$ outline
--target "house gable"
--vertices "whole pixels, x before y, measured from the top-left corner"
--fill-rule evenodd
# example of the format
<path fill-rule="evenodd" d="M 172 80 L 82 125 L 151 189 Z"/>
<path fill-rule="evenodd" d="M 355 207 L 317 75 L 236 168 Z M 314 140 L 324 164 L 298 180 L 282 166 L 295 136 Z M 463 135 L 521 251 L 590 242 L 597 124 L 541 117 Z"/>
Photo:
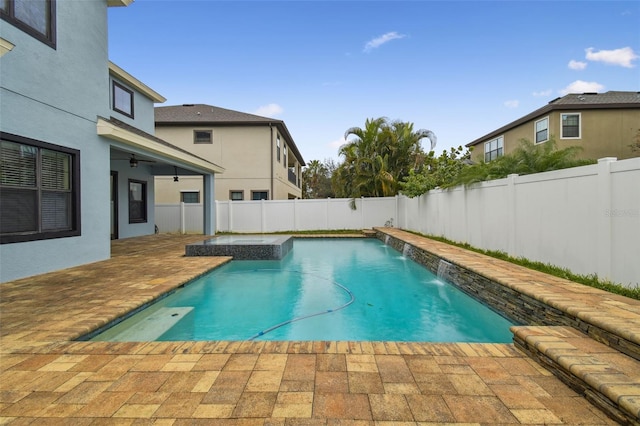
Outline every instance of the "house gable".
<path fill-rule="evenodd" d="M 616 157 L 620 159 L 636 156 L 629 147 L 640 128 L 640 92 L 631 92 L 612 91 L 601 94 L 595 93 L 571 94 L 555 99 L 545 106 L 481 137 L 465 145 L 473 150 L 472 157 L 473 161 L 483 161 L 486 143 L 500 137 L 504 137 L 504 153 L 507 154 L 517 147 L 520 139 L 527 139 L 533 142 L 543 143 L 553 137 L 560 148 L 577 145 L 583 148 L 580 158 L 589 158 Z M 547 136 L 541 139 L 545 125 L 547 126 Z M 568 125 L 566 119 L 573 120 L 574 126 Z"/>

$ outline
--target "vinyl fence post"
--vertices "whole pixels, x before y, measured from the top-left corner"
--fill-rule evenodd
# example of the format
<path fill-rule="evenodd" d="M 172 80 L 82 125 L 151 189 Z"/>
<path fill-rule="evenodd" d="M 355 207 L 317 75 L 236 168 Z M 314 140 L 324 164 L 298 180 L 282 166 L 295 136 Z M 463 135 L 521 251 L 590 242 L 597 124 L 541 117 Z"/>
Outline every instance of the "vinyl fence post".
<path fill-rule="evenodd" d="M 516 198 L 515 179 L 520 175 L 516 174 L 509 174 L 506 179 L 507 184 L 506 189 L 507 208 L 509 212 L 507 216 L 507 242 L 506 240 L 507 248 L 507 255 L 516 257 L 517 255 L 515 252 L 517 236 L 516 235 L 517 231 L 516 222 Z"/>
<path fill-rule="evenodd" d="M 598 208 L 597 225 L 597 274 L 600 279 L 611 279 L 612 225 L 612 220 L 615 216 L 612 212 L 611 173 L 610 165 L 618 159 L 611 157 L 598 159 L 597 166 L 597 204 Z"/>
<path fill-rule="evenodd" d="M 185 234 L 186 233 L 185 218 L 185 204 L 186 203 L 182 202 L 180 204 L 180 232 L 181 234 Z"/>

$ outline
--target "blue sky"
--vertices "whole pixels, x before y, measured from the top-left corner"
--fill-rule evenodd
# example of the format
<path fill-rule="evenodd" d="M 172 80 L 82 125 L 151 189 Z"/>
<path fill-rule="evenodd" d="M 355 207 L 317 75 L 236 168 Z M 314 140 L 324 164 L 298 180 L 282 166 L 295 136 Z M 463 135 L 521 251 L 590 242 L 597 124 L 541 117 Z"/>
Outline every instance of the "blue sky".
<path fill-rule="evenodd" d="M 163 105 L 201 103 L 284 120 L 306 162 L 331 158 L 339 161 L 338 150 L 348 127 L 363 127 L 366 119 L 381 117 L 413 123 L 415 129 L 429 129 L 439 137 L 435 152 L 465 144 L 543 106 L 555 98 L 571 92 L 640 91 L 640 1 L 290 1 L 137 0 L 126 8 L 109 8 L 109 58 L 168 99 Z"/>

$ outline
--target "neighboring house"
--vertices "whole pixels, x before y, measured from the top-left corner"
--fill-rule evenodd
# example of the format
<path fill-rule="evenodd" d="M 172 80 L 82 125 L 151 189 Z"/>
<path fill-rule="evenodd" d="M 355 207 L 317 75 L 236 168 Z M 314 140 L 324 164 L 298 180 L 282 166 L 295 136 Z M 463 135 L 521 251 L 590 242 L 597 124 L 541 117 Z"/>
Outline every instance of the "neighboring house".
<path fill-rule="evenodd" d="M 512 151 L 518 146 L 521 139 L 526 139 L 537 144 L 546 142 L 551 138 L 555 139 L 558 149 L 562 149 L 571 146 L 579 146 L 583 148 L 578 157 L 585 159 L 595 159 L 607 157 L 614 157 L 621 159 L 640 156 L 640 150 L 634 150 L 629 146 L 639 142 L 640 132 L 640 92 L 609 91 L 605 93 L 570 94 L 553 100 L 543 107 L 484 136 L 469 143 L 467 147 L 472 148 L 472 161 L 490 161 Z"/>
<path fill-rule="evenodd" d="M 111 6 L 127 6 L 132 0 L 61 1 L 51 0 L 30 0 L 28 9 L 18 0 L 0 1 L 0 195 L 0 282 L 7 281 L 110 258 L 110 239 L 154 234 L 154 175 L 173 174 L 176 169 L 185 174 L 197 175 L 205 184 L 205 208 L 210 212 L 204 219 L 204 232 L 213 234 L 213 174 L 223 171 L 220 167 L 170 144 L 152 135 L 154 128 L 153 105 L 165 99 L 107 59 L 107 8 Z"/>
<path fill-rule="evenodd" d="M 155 107 L 155 127 L 156 135 L 192 153 L 224 167 L 224 174 L 216 177 L 215 186 L 216 200 L 272 200 L 302 198 L 301 182 L 302 174 L 301 169 L 305 163 L 283 121 L 202 104 L 188 104 L 176 106 Z M 160 177 L 156 179 L 156 203 L 201 202 L 201 183 L 178 174 L 178 179 Z"/>

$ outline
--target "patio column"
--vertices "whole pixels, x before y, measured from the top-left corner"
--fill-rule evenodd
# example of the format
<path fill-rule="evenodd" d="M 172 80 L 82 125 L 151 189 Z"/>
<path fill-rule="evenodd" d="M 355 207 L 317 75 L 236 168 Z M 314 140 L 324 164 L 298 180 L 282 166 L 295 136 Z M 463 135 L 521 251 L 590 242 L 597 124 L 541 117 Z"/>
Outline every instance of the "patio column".
<path fill-rule="evenodd" d="M 216 216 L 214 197 L 214 174 L 207 174 L 203 176 L 203 233 L 206 235 L 215 235 L 215 214 Z"/>

